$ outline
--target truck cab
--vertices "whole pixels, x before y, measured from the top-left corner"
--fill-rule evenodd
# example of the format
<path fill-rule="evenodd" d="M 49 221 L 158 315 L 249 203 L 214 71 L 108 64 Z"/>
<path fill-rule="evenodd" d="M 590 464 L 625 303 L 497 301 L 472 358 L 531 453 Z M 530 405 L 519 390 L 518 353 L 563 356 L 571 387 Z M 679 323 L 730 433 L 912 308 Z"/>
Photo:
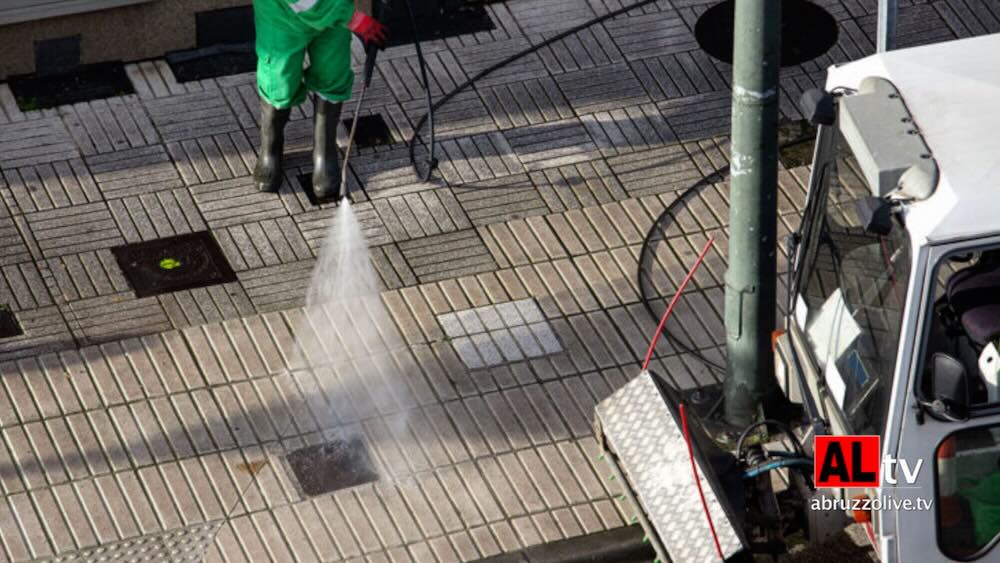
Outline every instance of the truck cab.
<path fill-rule="evenodd" d="M 883 507 L 862 518 L 882 561 L 994 561 L 1000 559 L 1000 141 L 1000 76 L 996 64 L 1000 34 L 884 53 L 829 69 L 824 96 L 814 100 L 819 125 L 806 207 L 793 248 L 787 332 L 778 340 L 776 373 L 788 399 L 803 406 L 815 423 L 805 433 L 879 436 L 883 465 L 881 487 L 861 490 L 835 490 L 841 497 L 880 499 Z M 913 502 L 908 509 L 889 498 Z"/>

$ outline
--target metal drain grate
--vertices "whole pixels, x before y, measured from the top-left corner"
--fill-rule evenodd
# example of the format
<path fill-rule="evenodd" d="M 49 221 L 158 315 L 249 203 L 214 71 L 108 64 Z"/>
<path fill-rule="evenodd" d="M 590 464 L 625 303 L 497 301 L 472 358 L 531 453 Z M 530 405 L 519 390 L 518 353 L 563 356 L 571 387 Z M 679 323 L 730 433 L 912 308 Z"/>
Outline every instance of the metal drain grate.
<path fill-rule="evenodd" d="M 378 476 L 373 466 L 365 444 L 360 437 L 352 437 L 345 439 L 301 448 L 288 454 L 286 459 L 305 496 L 319 495 L 377 480 Z"/>
<path fill-rule="evenodd" d="M 804 0 L 782 2 L 781 29 L 781 66 L 794 66 L 813 59 L 823 54 L 836 44 L 839 32 L 836 20 L 822 7 Z M 695 27 L 695 37 L 700 47 L 711 56 L 726 63 L 732 63 L 735 0 L 727 0 L 707 9 L 697 21 Z"/>
<path fill-rule="evenodd" d="M 15 313 L 10 309 L 8 305 L 0 305 L 0 338 L 6 338 L 23 335 L 23 331 L 17 320 Z"/>
<path fill-rule="evenodd" d="M 354 143 L 357 147 L 364 148 L 392 144 L 393 138 L 390 130 L 382 115 L 378 114 L 359 116 L 357 127 L 355 134 Z M 353 119 L 347 119 L 343 121 L 346 130 L 350 131 L 352 125 Z"/>
<path fill-rule="evenodd" d="M 238 281 L 235 274 L 212 235 L 205 231 L 111 248 L 112 252 L 135 293 L 140 298 L 176 291 Z"/>

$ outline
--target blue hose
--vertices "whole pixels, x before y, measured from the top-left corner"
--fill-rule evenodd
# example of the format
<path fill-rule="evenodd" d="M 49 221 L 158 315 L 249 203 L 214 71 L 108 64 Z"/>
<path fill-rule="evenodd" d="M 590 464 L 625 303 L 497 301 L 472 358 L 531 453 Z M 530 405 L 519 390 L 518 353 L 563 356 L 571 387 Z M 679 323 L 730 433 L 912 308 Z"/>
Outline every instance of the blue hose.
<path fill-rule="evenodd" d="M 814 465 L 812 459 L 797 457 L 799 458 L 788 458 L 762 464 L 750 469 L 743 473 L 743 478 L 748 479 L 752 478 L 772 470 L 790 466 L 811 467 Z"/>

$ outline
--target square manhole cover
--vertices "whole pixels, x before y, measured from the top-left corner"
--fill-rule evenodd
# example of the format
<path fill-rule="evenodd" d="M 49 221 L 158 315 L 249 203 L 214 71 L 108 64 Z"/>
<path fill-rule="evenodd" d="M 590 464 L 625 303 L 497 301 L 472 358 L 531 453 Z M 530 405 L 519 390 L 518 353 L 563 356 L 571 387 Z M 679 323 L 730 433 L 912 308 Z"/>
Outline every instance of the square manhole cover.
<path fill-rule="evenodd" d="M 323 444 L 304 447 L 287 454 L 286 458 L 305 495 L 312 496 L 323 494 L 377 480 L 378 476 L 373 466 L 365 444 L 359 437 L 352 437 L 344 440 L 337 440 Z"/>
<path fill-rule="evenodd" d="M 111 249 L 126 278 L 139 298 L 188 289 L 238 281 L 236 276 L 215 240 L 209 232 L 204 231 L 116 247 Z"/>
<path fill-rule="evenodd" d="M 0 306 L 0 338 L 7 338 L 22 335 L 23 331 L 18 322 L 15 313 L 10 309 L 8 305 L 4 304 Z"/>
<path fill-rule="evenodd" d="M 357 128 L 355 132 L 354 144 L 360 148 L 365 148 L 392 144 L 393 140 L 392 135 L 387 124 L 381 114 L 375 114 L 373 115 L 365 115 L 358 118 Z M 353 123 L 353 119 L 347 119 L 343 122 L 346 130 L 349 132 Z"/>

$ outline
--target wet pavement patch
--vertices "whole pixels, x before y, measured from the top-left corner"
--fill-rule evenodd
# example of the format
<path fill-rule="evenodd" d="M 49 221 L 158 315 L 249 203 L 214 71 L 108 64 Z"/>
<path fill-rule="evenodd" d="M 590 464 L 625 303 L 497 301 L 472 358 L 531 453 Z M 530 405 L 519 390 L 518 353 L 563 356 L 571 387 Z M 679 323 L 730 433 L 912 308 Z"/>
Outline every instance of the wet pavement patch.
<path fill-rule="evenodd" d="M 324 494 L 374 481 L 379 479 L 362 438 L 354 436 L 343 440 L 337 440 L 323 444 L 304 447 L 289 453 L 286 459 L 304 494 L 310 496 Z"/>
<path fill-rule="evenodd" d="M 73 70 L 44 76 L 35 74 L 17 76 L 9 78 L 9 86 L 21 111 L 29 111 L 130 94 L 135 92 L 121 62 L 108 62 L 81 66 Z"/>
<path fill-rule="evenodd" d="M 205 231 L 120 246 L 110 249 L 138 298 L 189 289 L 238 281 L 235 274 L 212 235 Z"/>
<path fill-rule="evenodd" d="M 782 3 L 781 44 L 781 66 L 794 66 L 813 59 L 828 51 L 838 40 L 838 26 L 836 21 L 828 12 L 818 5 L 802 0 L 787 0 Z M 733 59 L 734 0 L 726 0 L 707 9 L 697 21 L 695 27 L 695 37 L 701 48 L 711 56 L 721 61 L 731 64 Z"/>
<path fill-rule="evenodd" d="M 365 148 L 383 145 L 388 145 L 393 142 L 393 138 L 387 124 L 381 114 L 374 114 L 372 115 L 364 115 L 359 117 L 354 139 L 354 144 L 359 148 Z M 349 132 L 353 123 L 353 119 L 347 119 L 343 121 L 346 130 Z"/>
<path fill-rule="evenodd" d="M 0 338 L 6 338 L 23 335 L 23 331 L 17 320 L 15 313 L 10 309 L 8 305 L 4 304 L 0 306 Z"/>

